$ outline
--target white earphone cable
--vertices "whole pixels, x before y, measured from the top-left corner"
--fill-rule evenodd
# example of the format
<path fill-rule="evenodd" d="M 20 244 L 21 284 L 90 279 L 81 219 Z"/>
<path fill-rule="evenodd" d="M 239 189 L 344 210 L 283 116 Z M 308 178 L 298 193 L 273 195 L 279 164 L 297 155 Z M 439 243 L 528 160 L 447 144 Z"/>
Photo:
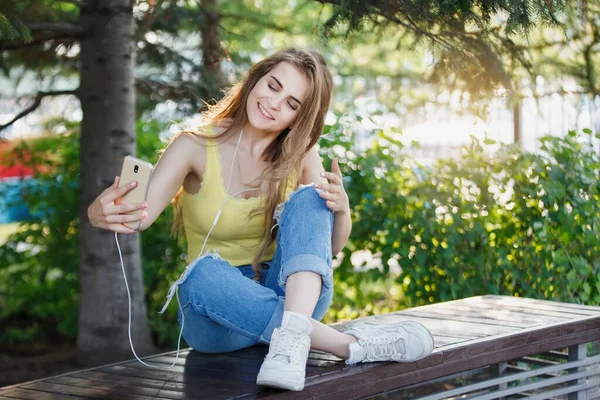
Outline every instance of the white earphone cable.
<path fill-rule="evenodd" d="M 136 353 L 133 344 L 131 334 L 131 309 L 132 307 L 130 290 L 128 284 L 125 270 L 121 251 L 118 239 L 118 232 L 115 232 L 115 239 L 120 259 L 124 279 L 128 297 L 128 333 L 130 345 L 135 358 L 142 364 L 152 368 L 163 369 L 170 369 L 176 364 L 179 355 L 181 339 L 185 321 L 183 310 L 182 310 L 178 295 L 178 287 L 176 287 L 175 292 L 179 309 L 181 313 L 182 321 L 177 346 L 177 352 L 175 360 L 169 367 L 161 367 L 154 365 L 148 364 L 141 360 Z M 241 130 L 237 145 L 234 153 L 230 171 L 226 193 L 226 197 L 218 211 L 211 227 L 205 239 L 199 254 L 200 256 L 203 252 L 209 236 L 219 219 L 223 208 L 227 201 L 233 198 L 237 194 L 248 191 L 255 190 L 254 188 L 241 190 L 231 195 L 228 195 L 232 177 L 233 168 L 243 133 L 243 130 Z"/>
<path fill-rule="evenodd" d="M 128 284 L 121 251 L 117 235 L 119 234 L 115 231 L 115 239 L 117 246 L 119 254 L 124 279 L 128 297 L 128 334 L 129 338 L 130 346 L 135 357 L 140 363 L 149 367 L 160 369 L 169 369 L 173 367 L 176 363 L 178 359 L 182 334 L 185 320 L 184 315 L 179 302 L 178 292 L 176 289 L 176 294 L 179 308 L 180 308 L 182 317 L 182 321 L 178 341 L 177 348 L 177 352 L 175 360 L 170 366 L 166 367 L 161 367 L 145 363 L 145 362 L 140 359 L 136 353 L 132 342 L 131 329 L 131 310 L 132 306 L 130 290 Z"/>

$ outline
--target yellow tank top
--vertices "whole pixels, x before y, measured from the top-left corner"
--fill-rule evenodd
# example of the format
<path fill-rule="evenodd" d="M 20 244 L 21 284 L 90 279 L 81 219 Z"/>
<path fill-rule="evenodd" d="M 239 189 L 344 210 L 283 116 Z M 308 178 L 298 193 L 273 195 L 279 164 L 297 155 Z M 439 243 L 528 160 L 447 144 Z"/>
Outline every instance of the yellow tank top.
<path fill-rule="evenodd" d="M 258 214 L 249 219 L 247 217 L 252 210 L 262 204 L 266 196 L 248 198 L 232 198 L 227 201 L 223 208 L 218 222 L 210 234 L 203 253 L 216 250 L 221 257 L 235 266 L 250 265 L 258 251 L 263 232 L 264 215 Z M 184 226 L 188 248 L 188 263 L 200 256 L 200 251 L 217 213 L 227 195 L 221 168 L 219 149 L 215 139 L 207 139 L 206 154 L 206 165 L 200 189 L 197 194 L 191 194 L 184 191 L 180 200 Z M 298 183 L 294 172 L 285 193 L 285 200 L 296 188 Z M 260 262 L 272 259 L 276 248 L 276 242 L 261 257 Z"/>

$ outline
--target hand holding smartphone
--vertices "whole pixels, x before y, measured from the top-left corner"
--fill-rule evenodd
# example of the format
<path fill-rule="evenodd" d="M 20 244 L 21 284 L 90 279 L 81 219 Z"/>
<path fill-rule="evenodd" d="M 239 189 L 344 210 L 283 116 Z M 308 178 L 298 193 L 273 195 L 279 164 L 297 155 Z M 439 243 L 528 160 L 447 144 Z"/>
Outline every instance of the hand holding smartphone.
<path fill-rule="evenodd" d="M 137 186 L 128 192 L 121 198 L 115 200 L 115 204 L 121 204 L 138 203 L 146 201 L 150 181 L 153 170 L 153 165 L 150 163 L 128 155 L 124 159 L 119 181 L 119 187 L 125 186 L 132 181 L 137 181 Z M 142 220 L 132 222 L 122 223 L 129 228 L 136 231 L 140 229 Z M 134 214 L 136 211 L 132 211 L 125 214 Z"/>

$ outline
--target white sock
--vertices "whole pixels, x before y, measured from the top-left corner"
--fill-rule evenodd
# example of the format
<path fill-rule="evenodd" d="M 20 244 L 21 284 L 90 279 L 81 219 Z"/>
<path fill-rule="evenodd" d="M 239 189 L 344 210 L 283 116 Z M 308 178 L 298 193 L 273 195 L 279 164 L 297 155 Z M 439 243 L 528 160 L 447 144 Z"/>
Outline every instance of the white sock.
<path fill-rule="evenodd" d="M 312 324 L 309 318 L 299 313 L 294 312 L 290 311 L 284 311 L 281 328 L 279 329 L 284 329 L 288 330 L 297 334 L 304 334 L 309 335 L 312 331 Z M 274 359 L 289 363 L 290 361 L 289 357 L 282 355 L 276 355 Z"/>
<path fill-rule="evenodd" d="M 305 334 L 310 335 L 313 329 L 312 324 L 309 318 L 299 313 L 294 312 L 290 311 L 284 311 L 281 327 L 285 329 L 289 330 L 297 334 Z"/>
<path fill-rule="evenodd" d="M 363 361 L 364 360 L 366 356 L 366 352 L 362 346 L 357 342 L 354 342 L 349 345 L 349 356 L 347 360 L 346 359 L 346 364 L 351 365 L 356 364 Z"/>

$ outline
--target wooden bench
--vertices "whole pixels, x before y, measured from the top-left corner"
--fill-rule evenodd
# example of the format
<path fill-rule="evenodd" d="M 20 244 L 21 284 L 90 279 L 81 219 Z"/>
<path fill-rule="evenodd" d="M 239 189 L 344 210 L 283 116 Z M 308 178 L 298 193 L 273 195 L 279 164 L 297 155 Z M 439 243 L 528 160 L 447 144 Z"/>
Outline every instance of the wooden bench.
<path fill-rule="evenodd" d="M 377 363 L 348 366 L 335 357 L 323 352 L 312 351 L 308 362 L 306 388 L 301 392 L 288 392 L 256 386 L 255 380 L 267 347 L 257 346 L 232 353 L 211 355 L 184 350 L 174 368 L 167 371 L 148 368 L 134 360 L 15 385 L 0 389 L 0 398 L 37 399 L 72 398 L 149 399 L 223 399 L 227 398 L 246 399 L 263 398 L 292 399 L 398 399 L 419 398 L 426 399 L 465 398 L 482 400 L 500 398 L 565 398 L 578 400 L 600 398 L 600 356 L 587 357 L 586 344 L 600 339 L 600 307 L 489 295 L 430 305 L 333 325 L 337 329 L 342 330 L 354 323 L 384 324 L 405 319 L 417 320 L 426 325 L 435 336 L 436 348 L 431 357 L 412 363 Z M 168 366 L 174 360 L 175 352 L 145 358 L 146 361 Z"/>

